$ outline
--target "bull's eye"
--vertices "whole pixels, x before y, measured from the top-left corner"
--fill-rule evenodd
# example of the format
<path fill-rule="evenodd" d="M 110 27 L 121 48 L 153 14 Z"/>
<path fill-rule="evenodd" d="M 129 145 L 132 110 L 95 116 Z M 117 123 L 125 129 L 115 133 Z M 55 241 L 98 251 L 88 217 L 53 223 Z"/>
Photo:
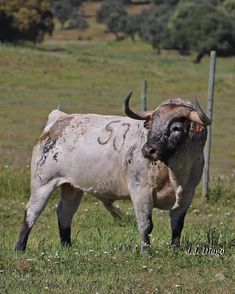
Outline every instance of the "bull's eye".
<path fill-rule="evenodd" d="M 173 133 L 181 133 L 183 129 L 182 128 L 182 124 L 178 123 L 177 124 L 173 124 L 170 128 L 170 132 Z"/>
<path fill-rule="evenodd" d="M 171 131 L 176 132 L 181 132 L 181 128 L 177 126 L 176 126 L 172 128 Z"/>

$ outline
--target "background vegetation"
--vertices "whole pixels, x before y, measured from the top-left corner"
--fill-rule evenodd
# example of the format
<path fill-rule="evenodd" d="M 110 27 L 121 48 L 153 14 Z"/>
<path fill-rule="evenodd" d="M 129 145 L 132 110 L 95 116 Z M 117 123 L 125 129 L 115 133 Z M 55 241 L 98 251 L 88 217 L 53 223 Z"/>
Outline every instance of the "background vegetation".
<path fill-rule="evenodd" d="M 124 35 L 122 42 L 117 42 L 112 33 L 106 32 L 106 24 L 96 22 L 97 11 L 101 9 L 101 3 L 82 3 L 88 27 L 84 32 L 79 28 L 68 29 L 70 20 L 65 21 L 63 30 L 57 20 L 54 25 L 54 33 L 52 37 L 45 36 L 45 43 L 32 47 L 23 47 L 1 44 L 0 49 L 0 234 L 0 292 L 7 293 L 149 293 L 233 293 L 235 289 L 234 212 L 235 180 L 234 125 L 235 57 L 217 59 L 211 170 L 213 175 L 209 202 L 204 201 L 199 188 L 197 194 L 186 218 L 186 223 L 182 238 L 182 248 L 178 251 L 172 251 L 169 246 L 170 234 L 169 216 L 167 212 L 154 211 L 154 230 L 152 234 L 152 246 L 149 254 L 141 255 L 139 251 L 139 237 L 131 204 L 127 202 L 119 202 L 126 214 L 123 223 L 116 223 L 99 202 L 87 194 L 74 220 L 73 245 L 69 250 L 61 248 L 58 235 L 55 208 L 59 195 L 56 191 L 30 236 L 28 249 L 24 255 L 16 254 L 13 249 L 19 232 L 25 206 L 30 193 L 29 170 L 31 151 L 35 141 L 39 135 L 50 111 L 60 104 L 62 110 L 69 113 L 78 112 L 85 113 L 122 114 L 122 101 L 131 88 L 134 92 L 132 106 L 136 109 L 140 109 L 140 84 L 143 79 L 148 79 L 148 108 L 151 109 L 169 97 L 182 97 L 190 100 L 193 91 L 197 92 L 204 109 L 206 104 L 209 63 L 208 57 L 203 58 L 200 64 L 191 63 L 197 56 L 196 51 L 189 55 L 180 55 L 175 51 L 167 51 L 160 47 L 161 55 L 157 54 L 147 43 L 141 41 L 136 33 L 134 37 L 135 43 Z M 125 6 L 127 15 L 135 16 L 149 9 L 149 4 Z M 206 254 L 193 254 L 197 246 L 217 249 L 220 253 Z M 192 251 L 188 254 L 191 245 Z"/>
<path fill-rule="evenodd" d="M 140 2 L 148 5 L 138 13 L 129 13 L 128 8 L 136 6 L 139 2 L 122 0 L 103 0 L 100 7 L 97 12 L 96 20 L 106 25 L 107 31 L 113 33 L 118 41 L 130 36 L 134 42 L 136 34 L 144 41 L 151 44 L 160 54 L 161 48 L 178 50 L 182 54 L 187 54 L 192 51 L 198 52 L 195 62 L 200 62 L 201 58 L 213 49 L 221 56 L 230 56 L 235 54 L 235 0 L 202 0 L 198 1 L 192 0 L 156 0 Z M 53 20 L 57 19 L 61 24 L 61 28 L 77 28 L 84 30 L 88 28 L 88 23 L 83 8 L 84 3 L 89 2 L 84 0 L 16 0 L 12 1 L 2 0 L 0 6 L 0 41 L 18 43 L 27 40 L 35 42 L 41 42 L 44 38 L 44 34 L 52 34 L 54 26 Z"/>

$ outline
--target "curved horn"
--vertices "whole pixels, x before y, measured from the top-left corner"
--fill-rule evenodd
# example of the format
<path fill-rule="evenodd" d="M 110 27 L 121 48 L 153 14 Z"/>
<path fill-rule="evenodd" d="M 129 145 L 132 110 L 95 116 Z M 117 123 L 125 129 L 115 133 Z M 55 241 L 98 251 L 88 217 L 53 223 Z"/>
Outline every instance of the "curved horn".
<path fill-rule="evenodd" d="M 132 95 L 132 90 L 127 96 L 124 101 L 124 111 L 127 116 L 133 119 L 140 120 L 147 120 L 151 117 L 152 113 L 152 111 L 141 112 L 137 113 L 133 112 L 129 107 L 129 101 Z"/>
<path fill-rule="evenodd" d="M 204 112 L 199 104 L 199 103 L 195 94 L 194 92 L 193 95 L 193 103 L 196 109 L 196 111 L 200 119 L 206 127 L 207 126 L 211 124 L 211 121 Z"/>

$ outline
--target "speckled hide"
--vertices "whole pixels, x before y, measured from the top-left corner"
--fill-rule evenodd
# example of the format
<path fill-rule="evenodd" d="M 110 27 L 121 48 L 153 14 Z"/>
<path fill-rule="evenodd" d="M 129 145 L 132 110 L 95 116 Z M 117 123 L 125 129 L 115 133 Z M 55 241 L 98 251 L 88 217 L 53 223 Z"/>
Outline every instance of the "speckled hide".
<path fill-rule="evenodd" d="M 117 116 L 105 116 L 93 114 L 67 114 L 56 109 L 50 113 L 45 128 L 34 146 L 31 165 L 31 196 L 26 208 L 24 223 L 15 249 L 22 251 L 25 250 L 29 233 L 46 204 L 54 189 L 60 186 L 61 190 L 61 197 L 57 210 L 59 228 L 62 245 L 71 245 L 71 225 L 73 216 L 79 206 L 84 192 L 88 192 L 101 200 L 106 208 L 114 217 L 121 218 L 122 213 L 112 202 L 121 199 L 131 198 L 135 212 L 141 237 L 141 250 L 146 250 L 150 245 L 149 235 L 152 230 L 152 211 L 154 207 L 170 211 L 172 234 L 172 246 L 178 246 L 185 215 L 191 203 L 195 189 L 200 180 L 203 167 L 203 149 L 206 138 L 206 127 L 202 126 L 198 130 L 195 121 L 191 121 L 190 114 L 196 111 L 190 102 L 181 103 L 176 99 L 163 104 L 155 110 L 148 123 L 127 117 Z M 178 140 L 176 124 L 180 124 L 182 135 Z"/>

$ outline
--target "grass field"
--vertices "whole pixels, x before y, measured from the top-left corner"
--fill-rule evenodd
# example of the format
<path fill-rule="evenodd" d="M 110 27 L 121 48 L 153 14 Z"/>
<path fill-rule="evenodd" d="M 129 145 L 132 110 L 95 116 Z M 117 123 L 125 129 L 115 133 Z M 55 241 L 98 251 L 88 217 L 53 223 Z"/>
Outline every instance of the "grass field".
<path fill-rule="evenodd" d="M 155 107 L 166 98 L 179 96 L 190 100 L 194 90 L 198 95 L 202 105 L 206 105 L 209 64 L 209 59 L 205 58 L 201 64 L 192 64 L 192 57 L 181 57 L 174 53 L 164 53 L 160 56 L 156 55 L 148 45 L 140 43 L 134 44 L 127 40 L 123 42 L 108 41 L 98 42 L 93 41 L 67 45 L 62 43 L 45 44 L 38 49 L 15 48 L 4 46 L 0 46 L 0 64 L 2 73 L 0 77 L 0 121 L 1 125 L 0 160 L 3 164 L 22 166 L 22 162 L 28 164 L 32 147 L 43 126 L 49 112 L 60 104 L 63 111 L 72 112 L 93 112 L 105 114 L 122 114 L 122 107 L 123 99 L 132 88 L 134 92 L 133 107 L 140 109 L 140 90 L 141 80 L 148 79 L 148 104 L 150 109 Z M 235 167 L 235 138 L 233 132 L 235 121 L 234 111 L 235 75 L 235 58 L 222 59 L 218 57 L 217 64 L 212 151 L 212 168 L 213 174 L 224 173 L 229 174 Z"/>
<path fill-rule="evenodd" d="M 234 179 L 217 179 L 213 184 L 213 189 L 210 202 L 202 201 L 202 196 L 198 193 L 186 219 L 186 223 L 183 233 L 181 250 L 173 251 L 169 246 L 170 232 L 168 213 L 155 210 L 153 216 L 155 226 L 152 235 L 152 246 L 150 252 L 146 254 L 139 254 L 139 236 L 130 202 L 121 202 L 120 206 L 126 214 L 122 223 L 116 223 L 99 202 L 87 195 L 82 203 L 79 211 L 74 220 L 73 232 L 72 236 L 74 241 L 71 248 L 61 248 L 58 235 L 55 207 L 58 200 L 57 192 L 52 198 L 49 204 L 31 233 L 27 250 L 25 254 L 16 254 L 13 249 L 18 233 L 29 191 L 23 173 L 16 174 L 9 170 L 1 172 L 0 225 L 0 293 L 135 293 L 234 293 L 235 287 L 235 267 L 234 196 Z M 213 252 L 208 253 L 206 248 L 213 248 Z M 198 254 L 195 254 L 198 246 Z"/>
<path fill-rule="evenodd" d="M 209 59 L 205 58 L 200 64 L 193 64 L 190 56 L 182 57 L 174 52 L 163 52 L 161 56 L 156 55 L 148 45 L 139 42 L 135 44 L 128 40 L 117 42 L 111 40 L 74 42 L 62 42 L 58 36 L 58 40 L 48 41 L 37 48 L 16 48 L 9 46 L 0 46 L 0 204 L 0 293 L 187 293 L 235 293 L 235 230 L 234 195 L 235 144 L 234 129 L 235 58 L 222 59 L 218 58 L 217 63 L 211 169 L 214 177 L 211 183 L 211 201 L 204 202 L 199 190 L 186 219 L 181 251 L 172 251 L 169 246 L 170 232 L 168 213 L 158 211 L 154 211 L 154 230 L 152 234 L 152 247 L 148 254 L 140 255 L 139 250 L 139 236 L 130 202 L 121 202 L 120 205 L 126 213 L 123 223 L 116 223 L 100 204 L 87 194 L 74 221 L 73 246 L 67 250 L 60 247 L 55 214 L 55 207 L 59 197 L 55 194 L 30 235 L 28 249 L 24 255 L 16 254 L 13 250 L 23 216 L 25 205 L 29 196 L 29 166 L 32 147 L 44 124 L 49 112 L 60 104 L 63 111 L 70 112 L 113 114 L 122 114 L 123 99 L 131 89 L 135 92 L 132 104 L 135 109 L 140 109 L 140 88 L 141 80 L 148 79 L 148 106 L 150 110 L 166 98 L 179 96 L 191 100 L 192 92 L 196 92 L 204 107 L 206 103 L 209 63 Z M 217 249 L 217 253 L 210 254 L 202 251 L 202 246 Z M 193 254 L 199 245 L 199 254 Z M 190 245 L 192 250 L 188 255 Z"/>

